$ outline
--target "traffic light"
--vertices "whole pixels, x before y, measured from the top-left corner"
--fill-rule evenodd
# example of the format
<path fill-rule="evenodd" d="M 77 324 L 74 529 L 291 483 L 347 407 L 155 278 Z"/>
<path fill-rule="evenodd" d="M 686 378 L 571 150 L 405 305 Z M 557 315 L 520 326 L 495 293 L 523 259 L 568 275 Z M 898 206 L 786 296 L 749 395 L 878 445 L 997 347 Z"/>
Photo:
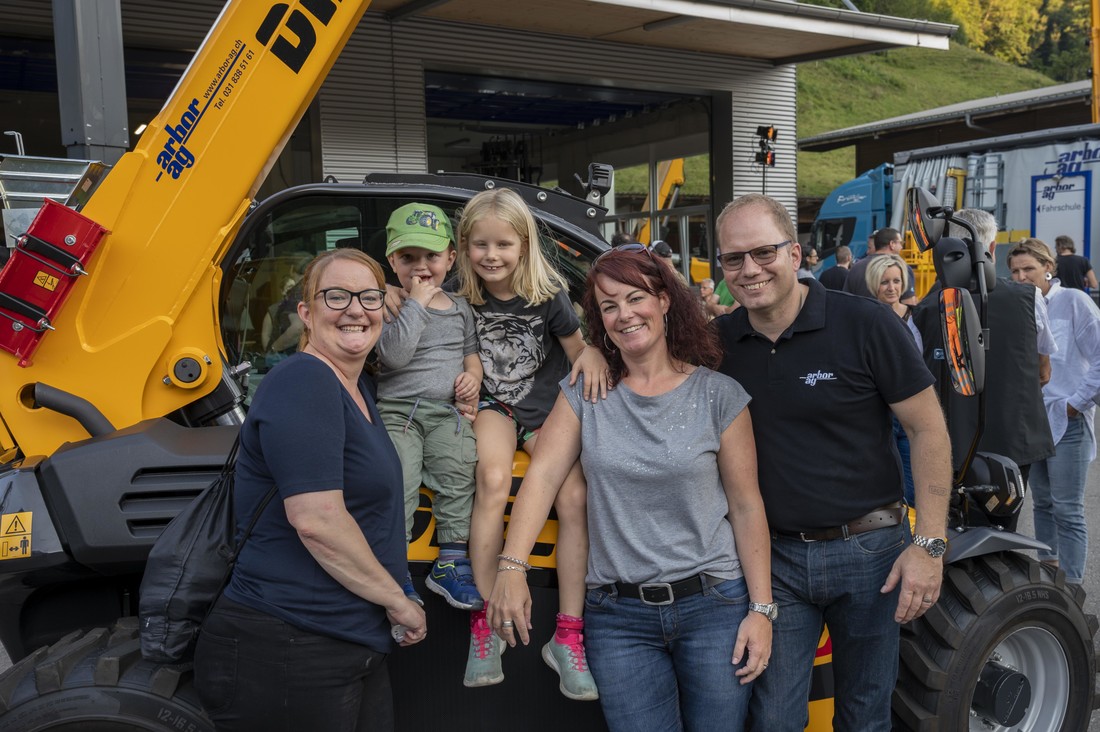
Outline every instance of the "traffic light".
<path fill-rule="evenodd" d="M 777 128 L 773 125 L 768 125 L 766 126 L 762 125 L 757 127 L 756 135 L 762 138 L 762 142 L 765 141 L 769 143 L 774 143 L 777 136 Z"/>
<path fill-rule="evenodd" d="M 757 164 L 769 167 L 774 167 L 775 161 L 774 143 L 777 136 L 777 128 L 773 125 L 762 125 L 757 127 L 756 134 L 758 141 L 759 151 L 755 155 L 755 161 Z"/>

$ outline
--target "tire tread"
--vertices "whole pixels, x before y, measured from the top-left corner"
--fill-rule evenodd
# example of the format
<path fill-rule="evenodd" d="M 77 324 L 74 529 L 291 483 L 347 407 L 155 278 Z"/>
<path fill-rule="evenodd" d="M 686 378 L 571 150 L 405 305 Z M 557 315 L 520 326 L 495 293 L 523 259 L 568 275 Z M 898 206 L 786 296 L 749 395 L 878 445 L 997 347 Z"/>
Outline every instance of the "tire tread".
<path fill-rule="evenodd" d="M 125 618 L 112 627 L 72 633 L 50 646 L 38 649 L 0 675 L 0 732 L 34 729 L 43 731 L 61 727 L 72 730 L 74 724 L 105 722 L 113 729 L 134 731 L 191 729 L 197 732 L 213 732 L 213 727 L 203 713 L 192 684 L 192 664 L 160 665 L 142 659 L 136 619 Z"/>
<path fill-rule="evenodd" d="M 971 666 L 995 636 L 1017 619 L 1046 608 L 1064 607 L 1055 626 L 1070 652 L 1075 674 L 1087 667 L 1091 677 L 1082 685 L 1079 678 L 1071 692 L 1071 702 L 1078 710 L 1100 708 L 1100 695 L 1096 688 L 1096 672 L 1100 659 L 1092 644 L 1098 626 L 1096 616 L 1083 612 L 1084 593 L 1080 588 L 1065 584 L 1064 573 L 1017 552 L 1000 553 L 969 558 L 947 567 L 939 601 L 922 618 L 903 627 L 900 647 L 899 676 L 893 699 L 895 729 L 922 732 L 954 730 L 969 712 L 969 692 L 959 696 L 956 686 L 971 675 Z M 1005 598 L 1023 590 L 1044 590 L 1061 593 L 1065 599 L 1047 602 L 1035 609 L 1033 601 Z M 1070 716 L 1062 728 L 1068 732 L 1080 721 Z M 1078 652 L 1078 640 L 1089 647 L 1085 653 Z"/>

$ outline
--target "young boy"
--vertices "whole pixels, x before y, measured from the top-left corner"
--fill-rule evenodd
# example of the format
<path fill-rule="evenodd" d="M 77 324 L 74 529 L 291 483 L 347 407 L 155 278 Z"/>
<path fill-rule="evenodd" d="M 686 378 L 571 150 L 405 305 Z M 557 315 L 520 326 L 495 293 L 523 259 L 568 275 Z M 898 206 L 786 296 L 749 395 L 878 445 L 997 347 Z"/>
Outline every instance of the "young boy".
<path fill-rule="evenodd" d="M 440 552 L 426 580 L 428 588 L 444 597 L 451 606 L 466 610 L 479 610 L 485 605 L 474 584 L 467 549 L 472 503 L 475 490 L 476 444 L 471 424 L 454 406 L 455 399 L 476 404 L 483 376 L 473 314 L 465 299 L 445 292 L 440 288 L 456 257 L 451 223 L 445 213 L 435 206 L 411 202 L 393 212 L 387 226 L 387 259 L 409 296 L 395 321 L 385 324 L 376 348 L 381 366 L 378 380 L 379 412 L 401 460 L 404 477 L 406 538 L 409 542 L 421 481 L 435 492 L 434 509 Z M 423 605 L 407 574 L 404 589 L 407 596 Z"/>

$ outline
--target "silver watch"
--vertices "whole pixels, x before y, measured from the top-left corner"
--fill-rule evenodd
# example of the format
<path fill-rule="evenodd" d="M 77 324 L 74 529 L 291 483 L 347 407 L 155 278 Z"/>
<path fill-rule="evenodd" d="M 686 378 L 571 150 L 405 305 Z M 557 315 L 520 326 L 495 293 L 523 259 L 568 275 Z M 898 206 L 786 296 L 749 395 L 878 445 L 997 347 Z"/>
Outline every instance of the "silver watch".
<path fill-rule="evenodd" d="M 912 541 L 913 544 L 924 549 L 932 558 L 937 558 L 941 557 L 945 554 L 947 546 L 945 539 L 936 537 L 925 537 L 914 533 Z"/>
<path fill-rule="evenodd" d="M 774 602 L 766 604 L 760 603 L 750 602 L 748 607 L 749 611 L 756 612 L 764 615 L 770 622 L 774 623 L 778 616 L 778 604 Z"/>

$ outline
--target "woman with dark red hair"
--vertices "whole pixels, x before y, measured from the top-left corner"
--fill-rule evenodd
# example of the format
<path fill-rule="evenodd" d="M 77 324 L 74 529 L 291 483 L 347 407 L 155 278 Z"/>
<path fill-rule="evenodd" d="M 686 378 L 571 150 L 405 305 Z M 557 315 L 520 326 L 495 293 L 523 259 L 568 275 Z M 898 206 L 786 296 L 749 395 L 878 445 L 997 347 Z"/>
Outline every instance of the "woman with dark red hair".
<path fill-rule="evenodd" d="M 615 386 L 605 401 L 585 402 L 582 382 L 570 387 L 566 378 L 541 439 L 552 444 L 533 457 L 511 515 L 507 539 L 489 606 L 489 621 L 507 643 L 529 642 L 531 600 L 525 580 L 528 556 L 568 470 L 579 457 L 588 481 L 589 550 L 585 612 L 588 659 L 610 730 L 742 729 L 752 682 L 768 665 L 776 608 L 771 595 L 769 534 L 757 483 L 756 456 L 746 392 L 735 381 L 713 370 L 722 357 L 719 342 L 688 287 L 641 245 L 626 245 L 599 256 L 588 273 L 583 301 L 590 339 L 607 359 Z"/>

